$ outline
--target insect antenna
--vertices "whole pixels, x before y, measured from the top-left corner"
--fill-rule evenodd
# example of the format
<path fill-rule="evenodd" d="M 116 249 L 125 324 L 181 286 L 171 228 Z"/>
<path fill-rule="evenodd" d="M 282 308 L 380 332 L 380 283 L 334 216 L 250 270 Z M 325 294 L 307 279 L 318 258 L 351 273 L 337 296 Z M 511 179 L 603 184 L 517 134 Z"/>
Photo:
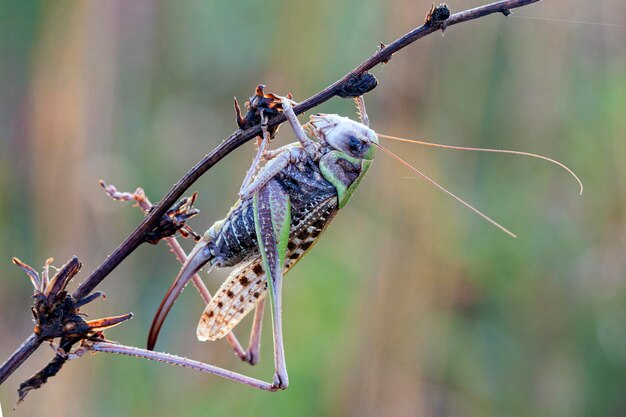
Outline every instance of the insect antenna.
<path fill-rule="evenodd" d="M 573 24 L 590 25 L 609 27 L 616 28 L 626 28 L 626 25 L 613 23 L 599 22 L 584 20 L 574 20 L 554 18 L 550 18 L 534 16 L 520 15 L 514 13 L 510 16 L 519 19 L 525 19 L 541 21 L 550 22 L 569 23 Z"/>
<path fill-rule="evenodd" d="M 578 176 L 569 168 L 567 166 L 560 162 L 548 157 L 532 153 L 520 151 L 496 149 L 484 148 L 467 147 L 447 145 L 415 140 L 406 139 L 377 133 L 377 137 L 409 143 L 422 145 L 432 147 L 457 150 L 472 151 L 496 153 L 500 153 L 526 156 L 547 161 L 560 167 L 569 173 L 577 182 L 579 186 L 579 194 L 582 195 L 584 188 L 582 183 Z"/>
<path fill-rule="evenodd" d="M 518 237 L 506 228 L 485 214 L 462 199 L 439 184 L 437 182 L 408 163 L 394 153 L 379 144 L 376 144 L 377 147 L 406 166 L 420 176 L 431 183 L 442 191 L 447 194 L 478 215 L 513 238 Z"/>

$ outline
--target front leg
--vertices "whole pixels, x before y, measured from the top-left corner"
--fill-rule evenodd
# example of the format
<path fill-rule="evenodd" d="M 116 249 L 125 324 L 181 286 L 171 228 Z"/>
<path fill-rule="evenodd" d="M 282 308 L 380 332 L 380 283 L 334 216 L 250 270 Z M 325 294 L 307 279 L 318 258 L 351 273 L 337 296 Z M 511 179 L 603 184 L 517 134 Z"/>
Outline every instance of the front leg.
<path fill-rule="evenodd" d="M 285 389 L 288 385 L 288 379 L 283 342 L 282 323 L 282 282 L 286 251 L 289 238 L 291 220 L 289 196 L 278 181 L 272 180 L 254 193 L 254 204 L 255 226 L 258 243 L 269 285 L 270 301 L 272 313 L 272 318 L 274 346 L 274 359 L 275 365 L 274 388 Z"/>
<path fill-rule="evenodd" d="M 239 193 L 240 200 L 244 200 L 252 197 L 256 191 L 266 186 L 268 182 L 272 180 L 277 175 L 286 167 L 288 166 L 291 161 L 292 156 L 288 149 L 281 148 L 280 153 L 267 163 L 257 175 L 252 182 L 247 185 L 242 187 Z"/>
<path fill-rule="evenodd" d="M 260 112 L 261 116 L 261 120 L 262 138 L 256 155 L 241 185 L 239 193 L 240 199 L 246 190 L 252 182 L 253 177 L 260 165 L 261 159 L 270 160 L 276 155 L 269 155 L 269 148 L 270 136 L 267 127 L 267 122 L 268 120 L 262 109 Z"/>
<path fill-rule="evenodd" d="M 302 126 L 299 122 L 296 115 L 292 108 L 291 104 L 291 100 L 283 97 L 282 102 L 283 112 L 287 119 L 296 137 L 303 147 L 309 156 L 314 157 L 316 153 L 317 147 L 315 143 L 307 136 L 305 131 Z"/>

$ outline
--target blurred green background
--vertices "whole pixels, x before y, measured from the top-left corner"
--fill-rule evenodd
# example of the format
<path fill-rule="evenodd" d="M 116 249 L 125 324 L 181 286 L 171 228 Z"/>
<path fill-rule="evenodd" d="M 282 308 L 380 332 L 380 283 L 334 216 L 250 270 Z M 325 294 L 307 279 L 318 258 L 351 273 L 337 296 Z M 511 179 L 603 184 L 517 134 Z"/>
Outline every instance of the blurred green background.
<path fill-rule="evenodd" d="M 311 253 L 289 275 L 285 285 L 285 340 L 291 385 L 287 391 L 270 395 L 208 375 L 139 360 L 97 354 L 68 364 L 57 377 L 12 412 L 18 384 L 45 364 L 53 352 L 44 346 L 0 388 L 0 400 L 7 415 L 126 416 L 504 416 L 626 416 L 626 279 L 626 4 L 619 0 L 552 0 L 530 6 L 510 18 L 494 16 L 450 28 L 444 35 L 434 34 L 396 55 L 388 65 L 373 70 L 381 85 L 367 96 L 373 128 L 380 132 L 456 145 L 519 149 L 555 157 L 572 167 L 584 181 L 587 191 L 579 198 L 574 180 L 552 165 L 520 157 L 432 149 L 391 142 L 388 147 L 520 235 L 512 240 L 381 153 L 359 191 Z M 101 178 L 127 191 L 141 185 L 156 202 L 187 169 L 235 129 L 231 97 L 245 101 L 261 81 L 272 91 L 304 99 L 337 79 L 375 51 L 379 41 L 389 42 L 422 22 L 431 0 L 211 1 L 0 1 L 0 352 L 3 361 L 33 329 L 29 311 L 31 287 L 22 271 L 10 264 L 13 255 L 34 266 L 53 256 L 59 266 L 75 253 L 85 265 L 74 287 L 108 255 L 142 218 L 138 210 L 105 198 L 96 181 Z M 100 286 L 109 297 L 88 307 L 91 318 L 134 311 L 134 320 L 107 333 L 111 339 L 143 347 L 153 313 L 180 266 L 162 245 L 141 247 Z M 199 297 L 188 289 L 171 312 L 158 347 L 268 380 L 272 375 L 270 323 L 266 320 L 261 364 L 252 368 L 237 361 L 226 342 L 199 343 L 194 331 L 203 306 Z M 227 213 L 255 151 L 251 143 L 236 151 L 194 185 L 202 213 L 190 223 L 200 232 Z M 316 110 L 354 116 L 352 101 L 334 99 Z M 521 15 L 601 23 L 606 25 L 524 19 Z M 211 274 L 206 283 L 215 290 L 228 271 Z M 477 5 L 479 1 L 451 0 L 453 11 Z M 293 141 L 284 127 L 275 146 Z M 250 318 L 235 331 L 245 341 Z"/>

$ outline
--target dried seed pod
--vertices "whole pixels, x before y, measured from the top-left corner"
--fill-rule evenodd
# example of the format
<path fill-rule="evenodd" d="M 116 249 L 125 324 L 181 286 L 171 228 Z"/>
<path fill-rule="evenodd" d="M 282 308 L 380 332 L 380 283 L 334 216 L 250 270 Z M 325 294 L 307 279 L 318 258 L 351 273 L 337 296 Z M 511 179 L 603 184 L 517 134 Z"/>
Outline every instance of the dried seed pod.
<path fill-rule="evenodd" d="M 378 82 L 375 76 L 368 72 L 364 72 L 350 78 L 347 82 L 343 84 L 337 92 L 336 95 L 342 98 L 352 98 L 361 96 L 375 88 L 377 86 Z"/>
<path fill-rule="evenodd" d="M 445 21 L 449 18 L 451 13 L 449 8 L 446 3 L 441 3 L 437 6 L 433 3 L 432 7 L 427 14 L 425 18 L 425 24 L 433 26 L 442 26 L 442 29 L 445 29 Z"/>

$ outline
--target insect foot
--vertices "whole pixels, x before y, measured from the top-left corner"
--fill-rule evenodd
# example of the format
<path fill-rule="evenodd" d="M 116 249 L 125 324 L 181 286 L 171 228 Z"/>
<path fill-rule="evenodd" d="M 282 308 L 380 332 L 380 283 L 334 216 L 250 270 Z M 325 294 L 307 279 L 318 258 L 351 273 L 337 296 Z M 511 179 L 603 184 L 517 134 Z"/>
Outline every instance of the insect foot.
<path fill-rule="evenodd" d="M 249 350 L 245 352 L 245 356 L 242 359 L 243 361 L 248 363 L 251 365 L 255 365 L 258 363 L 259 359 L 259 354 L 258 349 L 249 349 Z"/>
<path fill-rule="evenodd" d="M 289 384 L 288 377 L 286 374 L 282 377 L 277 373 L 274 374 L 272 389 L 277 390 L 283 390 L 287 389 Z"/>

